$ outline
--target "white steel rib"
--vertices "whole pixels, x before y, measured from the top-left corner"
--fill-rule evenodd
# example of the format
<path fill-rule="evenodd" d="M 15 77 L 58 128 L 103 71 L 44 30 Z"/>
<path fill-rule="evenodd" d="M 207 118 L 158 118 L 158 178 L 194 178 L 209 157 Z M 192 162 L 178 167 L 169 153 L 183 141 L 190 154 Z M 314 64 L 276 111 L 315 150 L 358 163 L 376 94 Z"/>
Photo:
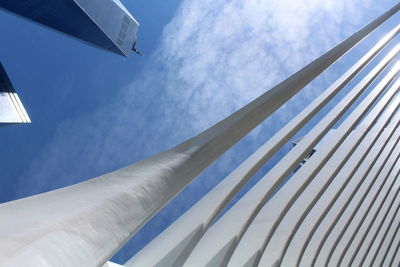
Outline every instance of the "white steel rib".
<path fill-rule="evenodd" d="M 399 25 L 389 33 L 376 45 L 333 84 L 278 132 L 211 191 L 175 222 L 158 236 L 149 244 L 125 264 L 128 266 L 139 266 L 143 265 L 160 266 L 179 266 L 184 262 L 202 236 L 233 197 L 265 162 L 278 150 L 325 105 L 397 35 L 400 29 Z"/>
<path fill-rule="evenodd" d="M 393 126 L 388 126 L 381 135 L 366 157 L 359 153 L 351 156 L 361 158 L 362 162 L 357 168 L 353 168 L 349 160 L 346 164 L 336 176 L 334 181 L 327 189 L 323 196 L 318 201 L 310 212 L 293 235 L 294 236 L 291 241 L 283 259 L 282 266 L 293 265 L 298 265 L 299 254 L 302 250 L 299 248 L 310 233 L 309 232 L 312 228 L 319 225 L 321 219 L 329 212 L 335 212 L 341 207 L 338 203 L 342 195 L 350 200 L 352 196 L 348 191 L 363 182 L 367 177 L 376 171 L 380 171 L 387 162 L 389 154 L 384 152 L 394 151 L 394 143 L 398 141 L 400 131 L 398 129 L 398 121 L 395 129 Z M 370 149 L 368 141 L 363 141 L 361 149 Z M 349 175 L 348 173 L 352 168 L 354 173 Z M 316 183 L 319 181 L 319 177 L 312 182 Z M 307 195 L 309 191 L 305 191 L 303 194 Z M 395 140 L 390 139 L 393 134 Z M 383 153 L 384 158 L 379 156 Z M 352 134 L 350 138 L 355 138 Z M 309 187 L 314 186 L 310 183 Z M 397 130 L 395 135 L 394 130 Z M 342 192 L 347 189 L 345 193 Z"/>
<path fill-rule="evenodd" d="M 213 261 L 214 265 L 216 260 L 222 264 L 228 261 L 237 243 L 260 210 L 282 182 L 307 155 L 309 152 L 340 118 L 357 98 L 390 62 L 399 51 L 399 47 L 397 47 L 354 88 L 345 99 L 344 99 L 323 119 L 278 163 L 244 196 L 218 221 L 212 226 L 199 243 L 198 246 L 188 259 L 188 266 L 193 265 L 201 265 Z M 257 248 L 256 242 L 262 237 L 258 234 L 252 240 L 252 246 L 245 246 L 241 252 L 242 256 L 230 262 L 239 265 L 253 257 L 253 253 L 248 254 L 249 257 L 244 257 L 245 251 L 250 251 L 254 248 Z M 391 80 L 386 80 L 387 84 Z"/>
<path fill-rule="evenodd" d="M 367 248 L 371 241 L 379 245 L 379 236 L 377 237 L 378 239 L 373 239 L 374 233 L 379 234 L 382 230 L 381 228 L 387 218 L 390 210 L 396 197 L 391 200 L 389 194 L 389 197 L 377 211 L 373 217 L 369 215 L 374 214 L 374 213 L 369 214 L 359 225 L 359 229 L 368 229 L 368 232 L 362 232 L 359 230 L 358 229 L 355 235 L 352 235 L 353 239 L 351 240 L 346 239 L 346 234 L 344 240 L 348 241 L 347 242 L 346 247 L 348 247 L 348 251 L 343 251 L 342 253 L 336 255 L 341 255 L 340 259 L 335 258 L 334 256 L 332 257 L 333 261 L 337 261 L 341 264 L 361 264 L 370 265 L 367 263 L 374 258 L 360 258 L 371 249 L 371 247 Z M 394 188 L 391 192 L 396 192 L 398 188 Z M 370 256 L 374 255 L 374 251 L 372 251 Z M 350 225 L 348 231 L 352 229 Z"/>
<path fill-rule="evenodd" d="M 286 260 L 296 260 L 296 266 L 311 266 L 313 258 L 317 255 L 318 244 L 320 243 L 326 233 L 330 232 L 330 228 L 334 226 L 343 213 L 346 208 L 350 208 L 352 203 L 355 203 L 358 198 L 362 200 L 376 183 L 379 176 L 379 181 L 385 181 L 386 177 L 390 172 L 399 156 L 398 151 L 400 148 L 399 140 L 400 136 L 400 129 L 397 125 L 396 131 L 391 138 L 389 133 L 392 129 L 388 127 L 380 138 L 384 141 L 389 140 L 388 144 L 382 147 L 374 146 L 362 163 L 365 166 L 361 166 L 353 176 L 350 181 L 346 181 L 337 192 L 339 194 L 335 200 L 329 203 L 329 209 L 321 210 L 327 204 L 323 202 L 317 202 L 315 207 L 311 210 L 309 215 L 305 219 L 294 237 L 291 245 L 286 253 L 288 258 L 284 258 L 282 265 L 286 264 Z M 298 249 L 297 244 L 301 244 L 303 249 Z M 337 183 L 332 185 L 338 187 L 340 185 Z M 328 192 L 333 192 L 333 189 Z"/>
<path fill-rule="evenodd" d="M 400 199 L 396 196 L 398 196 L 398 190 L 400 185 L 398 179 L 398 173 L 397 173 L 395 186 L 389 190 L 386 194 L 384 200 L 386 200 L 381 202 L 378 208 L 378 203 L 374 203 L 370 213 L 366 217 L 364 221 L 360 221 L 358 225 L 360 230 L 356 230 L 354 227 L 355 224 L 351 224 L 347 229 L 347 231 L 341 240 L 345 245 L 344 247 L 350 248 L 347 254 L 347 251 L 339 250 L 330 257 L 329 262 L 325 261 L 330 265 L 328 266 L 332 266 L 335 264 L 344 264 L 344 265 L 348 262 L 350 263 L 352 259 L 351 257 L 355 251 L 358 247 L 359 241 L 365 239 L 364 234 L 368 234 L 360 231 L 372 227 L 372 229 L 377 227 L 381 221 L 386 219 L 385 216 L 386 212 L 389 211 L 392 206 L 394 201 Z M 348 238 L 351 236 L 355 238 L 354 241 Z M 354 249 L 351 244 L 354 242 Z M 377 241 L 379 242 L 379 240 L 374 240 Z"/>
<path fill-rule="evenodd" d="M 361 123 L 353 131 L 345 141 L 334 153 L 321 170 L 319 170 L 312 181 L 305 181 L 297 188 L 290 184 L 292 190 L 297 190 L 293 195 L 301 194 L 286 213 L 280 219 L 281 223 L 273 227 L 274 231 L 271 239 L 266 247 L 261 265 L 270 257 L 280 262 L 285 254 L 290 239 L 297 231 L 299 226 L 317 201 L 327 204 L 330 201 L 334 201 L 337 197 L 334 191 L 335 187 L 330 187 L 328 192 L 325 191 L 332 181 L 336 184 L 341 183 L 349 179 L 353 178 L 354 173 L 359 168 L 362 161 L 379 137 L 381 133 L 390 121 L 400 104 L 400 97 L 397 97 L 387 110 L 381 115 L 381 114 L 393 97 L 398 91 L 400 84 L 400 79 L 398 81 Z M 342 126 L 340 126 L 336 132 L 326 141 L 327 145 L 338 134 Z M 314 155 L 319 158 L 319 152 L 324 150 L 324 144 Z M 393 123 L 396 127 L 400 117 L 400 113 Z M 305 186 L 308 187 L 302 192 L 299 190 Z M 296 181 L 304 180 L 304 175 Z M 386 139 L 382 141 L 379 145 L 385 144 Z M 321 212 L 326 208 L 319 206 Z M 350 116 L 354 114 L 358 115 L 356 110 Z M 311 164 L 311 160 L 305 164 Z M 297 262 L 291 262 L 292 265 Z M 294 243 L 295 246 L 300 244 Z M 285 231 L 286 235 L 282 235 Z M 298 177 L 293 177 L 294 180 Z"/>
<path fill-rule="evenodd" d="M 393 264 L 394 262 L 399 263 L 400 261 L 399 249 L 400 247 L 400 222 L 397 226 L 395 233 L 392 238 L 391 242 L 391 246 L 388 248 L 386 257 L 385 258 L 382 264 L 384 266 L 394 266 Z M 400 206 L 397 208 L 400 209 Z"/>
<path fill-rule="evenodd" d="M 396 225 L 400 223 L 399 218 L 400 220 L 399 214 L 400 202 L 396 203 L 391 203 L 391 209 L 387 211 L 383 217 L 387 219 L 381 221 L 380 225 L 378 227 L 380 231 L 375 232 L 374 236 L 369 242 L 368 248 L 364 254 L 360 263 L 365 265 L 374 266 L 378 264 L 382 266 L 387 256 L 388 251 L 392 244 L 393 240 L 396 235 L 397 229 Z M 398 189 L 396 193 L 396 197 L 392 201 L 400 200 L 398 194 L 400 190 Z M 354 254 L 351 262 L 354 262 Z M 356 256 L 363 254 L 360 253 Z"/>
<path fill-rule="evenodd" d="M 398 72 L 400 65 L 399 63 L 361 103 L 346 119 L 334 133 L 306 163 L 303 168 L 296 172 L 280 191 L 278 191 L 270 201 L 266 203 L 262 210 L 248 230 L 243 238 L 242 245 L 251 238 L 255 236 L 255 232 L 263 228 L 263 234 L 258 234 L 257 239 L 261 243 L 256 243 L 255 249 L 247 255 L 241 255 L 244 259 L 249 259 L 256 253 L 262 254 L 266 247 L 264 259 L 268 258 L 268 261 L 279 264 L 281 260 L 281 255 L 284 251 L 286 242 L 286 237 L 290 236 L 291 230 L 282 237 L 282 232 L 275 232 L 289 210 L 307 208 L 309 204 L 300 198 L 304 190 L 314 177 L 318 176 L 321 186 L 325 179 L 329 181 L 332 172 L 342 164 L 347 158 L 349 154 L 345 154 L 339 161 L 335 158 L 335 164 L 327 165 L 326 164 L 334 161 L 333 157 L 341 144 L 353 130 L 355 135 L 357 130 L 354 129 L 361 119 L 384 91 Z M 341 110 L 346 107 L 345 103 L 350 104 L 357 93 L 363 92 L 355 88 L 320 122 L 338 119 L 335 109 Z M 293 212 L 291 216 L 300 216 L 299 221 L 293 221 L 294 218 L 289 217 L 285 224 L 289 229 L 295 227 L 293 224 L 301 223 L 302 212 Z M 367 122 L 360 124 L 368 130 L 371 122 L 380 116 L 379 109 L 374 113 L 369 113 Z M 348 138 L 357 143 L 345 147 L 350 150 L 350 153 L 354 150 L 360 140 L 356 138 Z M 317 125 L 302 141 L 313 136 L 313 132 L 319 125 Z M 237 257 L 233 257 L 231 261 L 234 262 L 238 259 L 239 253 Z M 239 246 L 237 251 L 240 252 L 243 246 Z M 255 259 L 256 263 L 260 258 Z M 390 98 L 385 100 L 390 102 Z M 270 250 L 268 245 L 272 245 Z"/>
<path fill-rule="evenodd" d="M 352 222 L 355 220 L 360 224 L 364 221 L 368 214 L 375 214 L 381 210 L 383 205 L 387 202 L 388 192 L 390 192 L 395 184 L 400 171 L 398 161 L 400 156 L 397 151 L 391 157 L 389 164 L 385 165 L 384 169 L 377 179 L 371 184 L 360 198 L 361 191 L 349 205 L 345 210 L 340 217 L 335 219 L 336 224 L 332 224 L 332 221 L 325 222 L 331 226 L 324 236 L 322 240 L 318 245 L 317 253 L 313 254 L 313 262 L 312 266 L 320 264 L 323 262 L 329 261 L 332 253 L 328 251 L 324 252 L 320 250 L 332 247 L 332 243 L 335 242 L 333 247 L 337 247 L 337 242 L 339 242 L 344 233 Z"/>

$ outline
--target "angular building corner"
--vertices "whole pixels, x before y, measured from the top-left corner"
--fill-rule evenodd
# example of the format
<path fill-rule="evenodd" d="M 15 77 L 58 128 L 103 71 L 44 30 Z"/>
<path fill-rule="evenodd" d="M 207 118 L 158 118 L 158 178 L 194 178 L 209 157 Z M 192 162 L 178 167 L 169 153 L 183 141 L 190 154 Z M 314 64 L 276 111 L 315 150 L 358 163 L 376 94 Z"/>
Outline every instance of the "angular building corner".
<path fill-rule="evenodd" d="M 1 63 L 0 64 L 0 126 L 8 124 L 27 123 L 31 123 L 30 119 L 13 86 L 10 80 Z"/>
<path fill-rule="evenodd" d="M 22 0 L 18 1 L 0 0 L 0 8 L 56 30 L 96 46 L 127 57 L 135 47 L 139 24 L 119 0 L 98 0 L 94 1 L 90 0 Z"/>

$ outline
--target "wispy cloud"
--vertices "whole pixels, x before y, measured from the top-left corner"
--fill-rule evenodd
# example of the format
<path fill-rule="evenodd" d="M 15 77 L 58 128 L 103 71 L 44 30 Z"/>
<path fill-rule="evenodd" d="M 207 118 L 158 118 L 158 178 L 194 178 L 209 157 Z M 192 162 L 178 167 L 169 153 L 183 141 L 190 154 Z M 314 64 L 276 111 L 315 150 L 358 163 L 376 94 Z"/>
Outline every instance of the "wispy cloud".
<path fill-rule="evenodd" d="M 186 1 L 181 8 L 180 13 L 165 30 L 163 42 L 156 56 L 169 68 L 164 90 L 188 112 L 191 118 L 195 118 L 195 124 L 190 126 L 202 129 L 209 125 L 216 117 L 221 118 L 253 99 L 272 86 L 316 57 L 349 34 L 359 22 L 354 16 L 361 4 L 369 1 L 323 1 L 265 1 L 252 0 L 248 1 Z"/>
<path fill-rule="evenodd" d="M 159 48 L 150 56 L 147 64 L 139 75 L 106 105 L 98 108 L 95 112 L 61 122 L 53 139 L 38 156 L 24 175 L 30 177 L 28 185 L 25 178 L 20 187 L 20 194 L 31 194 L 79 181 L 136 161 L 174 145 L 208 127 L 258 96 L 266 90 L 326 51 L 365 23 L 363 17 L 374 4 L 375 16 L 381 12 L 373 0 L 245 0 L 185 0 L 170 23 L 165 27 Z M 285 106 L 267 122 L 263 135 L 269 135 L 292 116 L 306 99 L 317 94 L 318 90 L 314 89 L 299 97 L 293 107 Z M 182 203 L 177 206 L 178 214 L 187 204 Z M 229 165 L 231 161 L 227 159 L 221 166 Z M 256 132 L 253 140 L 259 140 Z"/>

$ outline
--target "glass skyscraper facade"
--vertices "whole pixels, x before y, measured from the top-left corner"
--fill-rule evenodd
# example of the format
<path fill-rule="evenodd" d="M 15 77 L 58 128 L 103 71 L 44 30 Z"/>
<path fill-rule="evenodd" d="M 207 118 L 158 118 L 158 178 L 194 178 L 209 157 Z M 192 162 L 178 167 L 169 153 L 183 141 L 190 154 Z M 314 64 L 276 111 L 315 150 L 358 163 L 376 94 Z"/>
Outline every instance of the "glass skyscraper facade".
<path fill-rule="evenodd" d="M 51 0 L 22 0 L 16 1 L 0 0 L 0 8 L 21 16 L 94 45 L 125 56 L 129 55 L 135 44 L 139 24 L 121 3 L 119 0 Z"/>
<path fill-rule="evenodd" d="M 22 0 L 16 1 L 4 0 L 0 0 L 0 8 L 68 35 L 83 41 L 91 45 L 111 51 L 124 56 L 129 56 L 132 50 L 138 53 L 135 48 L 136 41 L 139 24 L 122 4 L 119 0 Z M 0 121 L 1 125 L 16 123 L 28 123 L 30 120 L 3 67 L 0 65 Z"/>

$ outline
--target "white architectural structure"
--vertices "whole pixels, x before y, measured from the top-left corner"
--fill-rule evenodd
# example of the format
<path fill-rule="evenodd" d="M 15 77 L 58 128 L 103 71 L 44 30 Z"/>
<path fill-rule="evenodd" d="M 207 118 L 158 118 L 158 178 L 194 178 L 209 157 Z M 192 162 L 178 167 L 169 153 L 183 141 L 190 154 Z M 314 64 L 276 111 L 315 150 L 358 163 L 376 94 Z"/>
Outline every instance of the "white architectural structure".
<path fill-rule="evenodd" d="M 260 168 L 356 76 L 398 35 L 400 26 L 397 26 L 300 113 L 271 138 L 192 208 L 125 264 L 126 266 L 330 266 L 396 266 L 400 261 L 400 217 L 398 213 L 400 202 L 399 192 L 400 154 L 400 81 L 397 77 L 400 71 L 400 63 L 395 61 L 400 49 L 400 45 L 396 46 L 335 105 L 252 189 L 221 217 L 217 219 L 235 195 Z M 195 137 L 167 151 L 117 171 L 68 187 L 0 205 L 0 266 L 103 266 L 150 218 L 183 188 L 221 155 L 348 51 L 400 9 L 398 4 L 390 10 L 319 58 L 227 118 Z M 289 175 L 334 125 L 336 129 L 297 172 L 287 181 Z"/>

